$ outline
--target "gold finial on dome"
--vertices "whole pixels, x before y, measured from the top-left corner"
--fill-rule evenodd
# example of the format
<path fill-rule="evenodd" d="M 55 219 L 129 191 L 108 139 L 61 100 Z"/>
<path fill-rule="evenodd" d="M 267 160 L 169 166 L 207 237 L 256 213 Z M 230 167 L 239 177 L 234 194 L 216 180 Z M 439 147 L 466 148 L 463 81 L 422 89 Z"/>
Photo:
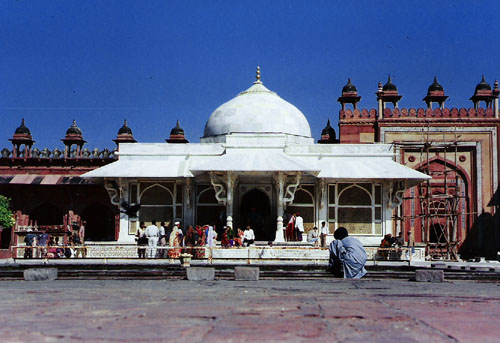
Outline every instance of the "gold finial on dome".
<path fill-rule="evenodd" d="M 261 80 L 260 66 L 257 66 L 256 71 L 256 82 L 255 80 L 254 84 L 260 84 L 262 83 Z"/>

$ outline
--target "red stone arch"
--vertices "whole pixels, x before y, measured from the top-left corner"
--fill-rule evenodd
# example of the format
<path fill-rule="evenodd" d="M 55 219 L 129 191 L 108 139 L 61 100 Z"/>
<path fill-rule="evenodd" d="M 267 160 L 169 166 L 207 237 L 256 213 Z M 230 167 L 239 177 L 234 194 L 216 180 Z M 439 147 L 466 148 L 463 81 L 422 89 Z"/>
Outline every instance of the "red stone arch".
<path fill-rule="evenodd" d="M 432 190 L 433 194 L 443 194 L 447 191 L 450 194 L 455 195 L 455 189 L 454 185 L 457 178 L 461 180 L 464 190 L 463 190 L 465 198 L 460 198 L 458 205 L 458 211 L 462 214 L 465 208 L 465 217 L 460 214 L 457 219 L 458 221 L 456 237 L 459 242 L 463 242 L 474 221 L 474 214 L 476 196 L 473 191 L 475 188 L 470 175 L 464 169 L 453 162 L 440 156 L 435 156 L 427 160 L 420 162 L 414 169 L 425 173 L 429 170 L 434 173 L 441 171 L 448 170 L 452 172 L 440 175 L 433 175 L 433 179 L 430 181 L 433 185 Z M 415 214 L 420 215 L 420 197 L 425 195 L 427 191 L 426 182 L 415 187 Z M 421 232 L 418 232 L 421 227 L 421 223 L 416 218 L 414 226 L 416 231 L 416 238 L 418 237 L 420 241 L 424 241 L 424 237 L 421 236 Z M 437 225 L 436 222 L 431 225 Z"/>

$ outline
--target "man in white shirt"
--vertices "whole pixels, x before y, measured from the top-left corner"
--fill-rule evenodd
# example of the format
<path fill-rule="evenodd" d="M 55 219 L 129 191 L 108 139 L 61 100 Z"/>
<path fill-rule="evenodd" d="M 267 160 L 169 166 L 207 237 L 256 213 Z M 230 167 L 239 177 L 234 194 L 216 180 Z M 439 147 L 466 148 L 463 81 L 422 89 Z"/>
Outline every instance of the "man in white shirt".
<path fill-rule="evenodd" d="M 145 231 L 145 235 L 148 239 L 148 244 L 147 257 L 150 258 L 154 258 L 156 255 L 157 246 L 158 242 L 159 230 L 157 226 L 156 227 L 156 222 L 157 221 L 153 220 L 151 225 L 147 227 Z"/>
<path fill-rule="evenodd" d="M 243 246 L 249 246 L 249 245 L 254 243 L 255 239 L 254 231 L 252 230 L 250 226 L 247 226 L 244 232 L 243 239 Z"/>
<path fill-rule="evenodd" d="M 301 242 L 302 240 L 302 235 L 304 232 L 303 218 L 299 215 L 301 214 L 299 213 L 296 214 L 295 225 L 297 237 L 297 241 Z"/>
<path fill-rule="evenodd" d="M 321 243 L 321 248 L 326 248 L 326 238 L 329 233 L 329 229 L 327 225 L 326 227 L 326 222 L 324 221 L 322 221 L 321 226 L 322 224 L 321 229 L 320 235 Z"/>

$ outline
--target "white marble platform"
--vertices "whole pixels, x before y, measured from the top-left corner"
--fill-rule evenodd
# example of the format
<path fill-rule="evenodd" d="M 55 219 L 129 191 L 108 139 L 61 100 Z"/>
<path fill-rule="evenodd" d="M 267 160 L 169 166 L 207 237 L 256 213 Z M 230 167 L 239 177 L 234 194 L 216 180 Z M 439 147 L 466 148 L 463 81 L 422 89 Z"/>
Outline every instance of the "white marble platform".
<path fill-rule="evenodd" d="M 216 260 L 242 260 L 246 259 L 255 260 L 264 260 L 303 261 L 328 261 L 329 257 L 329 250 L 311 247 L 283 246 L 252 246 L 241 248 L 228 248 L 216 247 L 211 249 L 207 247 L 203 247 L 205 258 Z M 133 243 L 115 243 L 111 242 L 101 243 L 86 243 L 87 254 L 87 258 L 100 258 L 121 259 L 138 258 L 137 245 Z M 384 259 L 380 255 L 379 247 L 367 246 L 365 248 L 369 260 L 397 260 L 397 254 L 393 252 L 388 252 L 388 257 Z M 425 261 L 425 251 L 424 247 L 416 247 L 415 253 L 412 257 L 412 261 Z M 24 254 L 24 247 L 20 246 L 17 250 L 17 258 L 22 259 Z M 401 259 L 406 260 L 405 251 L 401 255 Z"/>

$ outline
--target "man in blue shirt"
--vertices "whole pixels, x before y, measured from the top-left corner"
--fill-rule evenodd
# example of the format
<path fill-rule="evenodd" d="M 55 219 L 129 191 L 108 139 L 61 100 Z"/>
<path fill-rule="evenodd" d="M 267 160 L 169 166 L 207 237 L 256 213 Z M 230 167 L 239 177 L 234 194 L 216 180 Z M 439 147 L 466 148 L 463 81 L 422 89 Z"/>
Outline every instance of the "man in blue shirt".
<path fill-rule="evenodd" d="M 366 273 L 365 265 L 367 257 L 366 252 L 361 242 L 356 238 L 348 236 L 348 232 L 346 228 L 340 226 L 334 233 L 335 240 L 331 243 L 329 248 L 330 252 L 329 269 L 335 276 L 342 276 L 345 278 L 362 278 Z"/>

